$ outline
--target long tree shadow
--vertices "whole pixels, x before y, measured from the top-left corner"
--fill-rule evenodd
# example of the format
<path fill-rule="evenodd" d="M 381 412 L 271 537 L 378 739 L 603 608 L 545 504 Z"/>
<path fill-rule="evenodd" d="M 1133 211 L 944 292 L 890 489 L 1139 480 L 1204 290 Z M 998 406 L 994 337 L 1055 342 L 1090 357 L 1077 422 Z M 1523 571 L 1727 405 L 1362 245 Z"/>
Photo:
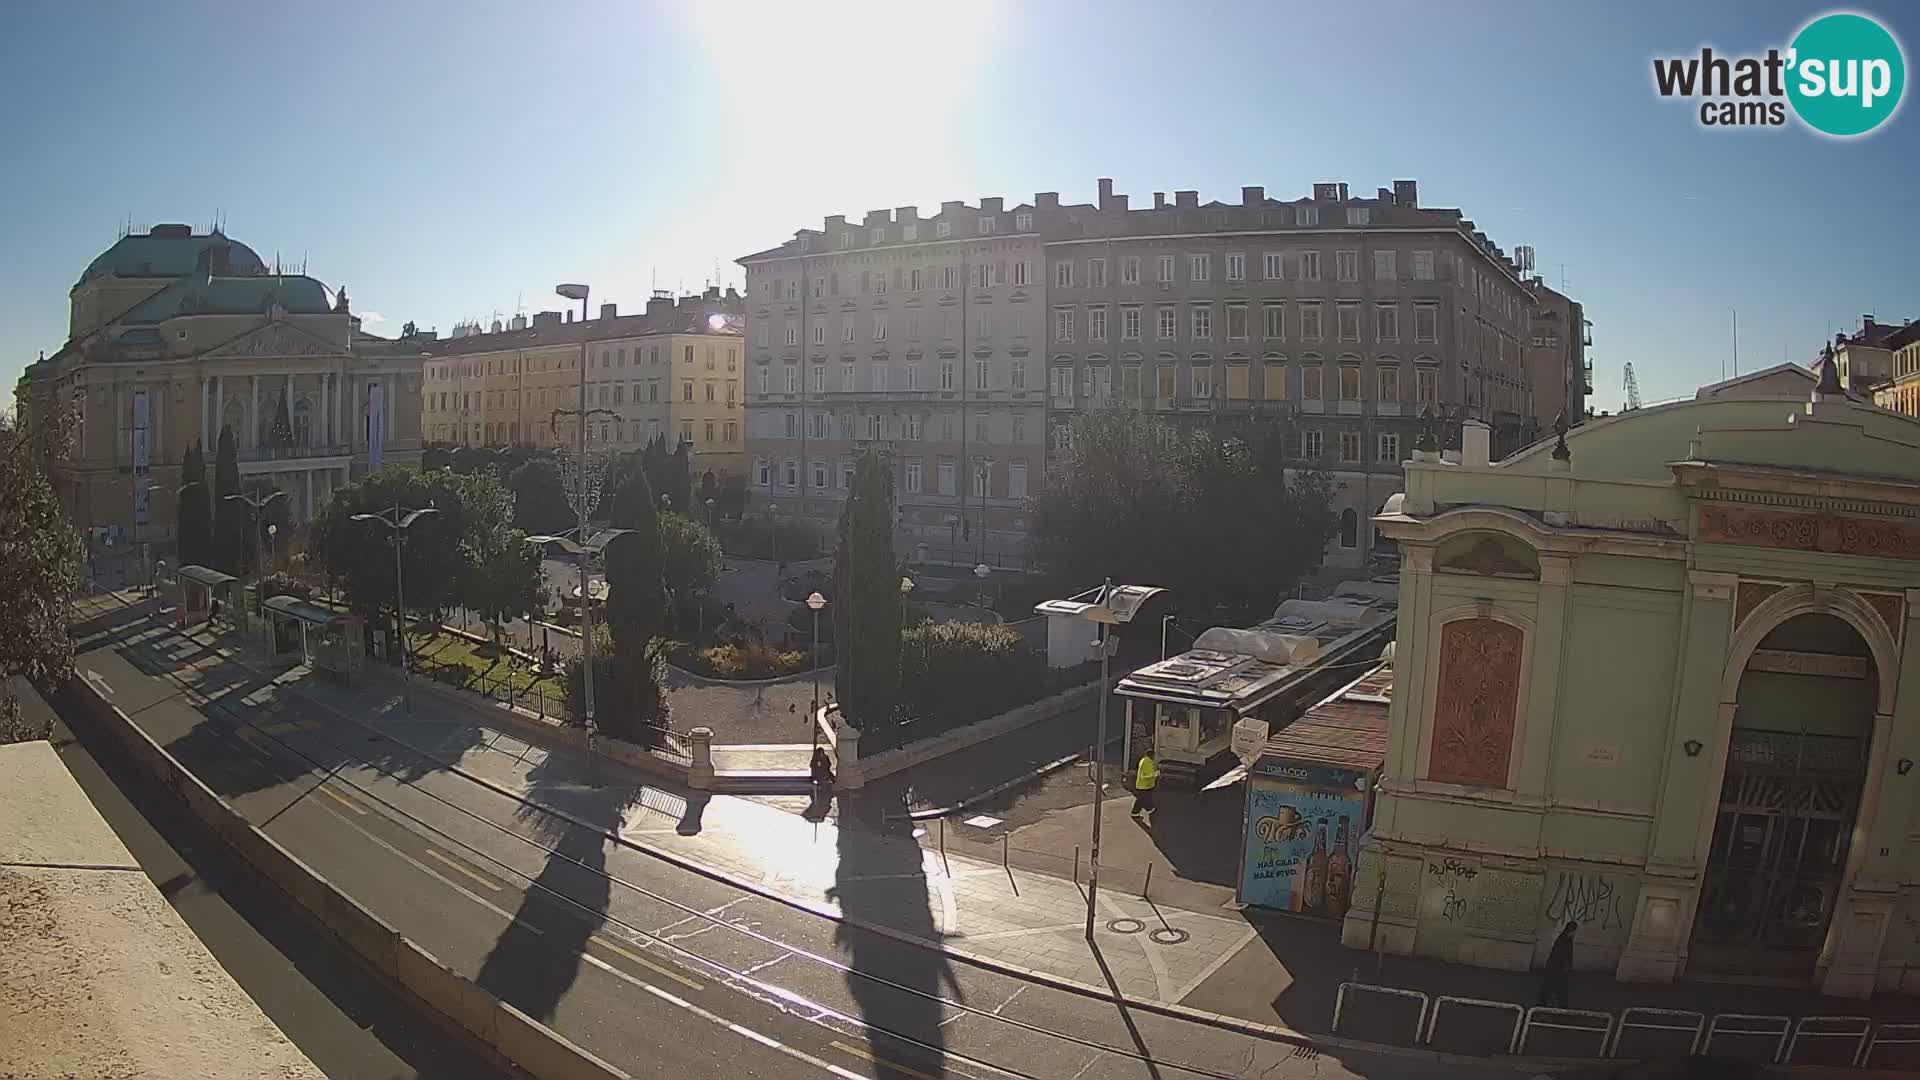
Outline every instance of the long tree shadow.
<path fill-rule="evenodd" d="M 937 949 L 909 947 L 849 924 L 854 921 L 887 926 L 932 943 L 941 937 L 930 906 L 923 851 L 911 833 L 912 824 L 896 819 L 904 811 L 902 786 L 887 784 L 841 795 L 835 883 L 827 893 L 848 920 L 839 924 L 835 939 L 849 958 L 848 987 L 868 1027 L 867 1040 L 873 1057 L 910 1066 L 909 1075 L 947 1076 L 940 992 L 949 988 L 957 1000 L 963 996 L 948 957 Z M 872 975 L 897 985 L 887 985 L 866 976 Z"/>

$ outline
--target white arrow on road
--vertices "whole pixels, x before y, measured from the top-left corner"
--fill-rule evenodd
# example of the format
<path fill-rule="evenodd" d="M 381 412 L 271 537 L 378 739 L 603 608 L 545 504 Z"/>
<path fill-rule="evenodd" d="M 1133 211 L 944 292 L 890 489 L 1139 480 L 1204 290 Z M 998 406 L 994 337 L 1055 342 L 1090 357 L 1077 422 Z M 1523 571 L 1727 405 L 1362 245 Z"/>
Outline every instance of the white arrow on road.
<path fill-rule="evenodd" d="M 114 697 L 116 692 L 106 679 L 93 669 L 86 669 L 83 674 L 85 680 L 105 697 L 110 698 Z"/>

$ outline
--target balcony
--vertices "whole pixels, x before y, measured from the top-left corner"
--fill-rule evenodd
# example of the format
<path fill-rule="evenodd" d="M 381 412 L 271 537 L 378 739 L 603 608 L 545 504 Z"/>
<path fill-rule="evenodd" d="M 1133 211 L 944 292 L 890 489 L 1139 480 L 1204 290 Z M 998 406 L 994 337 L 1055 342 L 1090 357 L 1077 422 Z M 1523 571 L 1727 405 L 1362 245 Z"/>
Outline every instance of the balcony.
<path fill-rule="evenodd" d="M 236 453 L 236 461 L 246 463 L 280 461 L 301 461 L 315 459 L 350 457 L 357 451 L 349 444 L 312 444 L 283 447 L 259 446 L 239 448 Z M 401 440 L 389 440 L 389 444 L 398 444 Z"/>

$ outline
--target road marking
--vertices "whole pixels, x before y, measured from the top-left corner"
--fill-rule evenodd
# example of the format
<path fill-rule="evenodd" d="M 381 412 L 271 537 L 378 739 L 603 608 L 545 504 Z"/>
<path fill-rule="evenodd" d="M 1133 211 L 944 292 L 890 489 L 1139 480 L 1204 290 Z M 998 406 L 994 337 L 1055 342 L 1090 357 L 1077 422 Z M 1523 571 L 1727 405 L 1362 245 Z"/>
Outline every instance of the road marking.
<path fill-rule="evenodd" d="M 928 1074 L 875 1055 L 866 1050 L 836 1039 L 830 1043 L 832 1047 L 865 1060 L 882 1069 L 924 1080 L 936 1080 Z"/>
<path fill-rule="evenodd" d="M 378 846 L 455 891 L 481 905 L 511 923 L 519 922 L 522 928 L 536 935 L 544 934 L 543 930 L 517 917 L 446 877 L 425 864 L 413 858 L 365 829 L 348 818 L 322 804 L 313 804 Z"/>
<path fill-rule="evenodd" d="M 451 857 L 446 855 L 431 847 L 427 847 L 423 850 L 429 856 L 487 888 L 493 891 L 498 892 L 502 890 L 502 886 L 462 864 Z"/>
<path fill-rule="evenodd" d="M 368 811 L 354 802 L 322 786 L 316 789 L 319 793 L 328 797 L 344 807 L 359 815 L 365 816 Z"/>
<path fill-rule="evenodd" d="M 704 1008 L 616 970 L 617 975 L 633 983 L 654 996 L 757 1043 L 846 1080 L 868 1080 L 856 1073 L 734 1022 Z M 596 958 L 589 956 L 589 960 L 604 968 L 608 966 Z"/>
<path fill-rule="evenodd" d="M 116 691 L 106 679 L 98 672 L 92 669 L 86 669 L 83 676 L 86 682 L 106 697 L 110 699 L 116 696 Z"/>
<path fill-rule="evenodd" d="M 704 990 L 704 985 L 615 943 L 603 936 L 596 935 L 590 940 L 617 954 L 664 977 L 671 979 L 695 991 Z"/>

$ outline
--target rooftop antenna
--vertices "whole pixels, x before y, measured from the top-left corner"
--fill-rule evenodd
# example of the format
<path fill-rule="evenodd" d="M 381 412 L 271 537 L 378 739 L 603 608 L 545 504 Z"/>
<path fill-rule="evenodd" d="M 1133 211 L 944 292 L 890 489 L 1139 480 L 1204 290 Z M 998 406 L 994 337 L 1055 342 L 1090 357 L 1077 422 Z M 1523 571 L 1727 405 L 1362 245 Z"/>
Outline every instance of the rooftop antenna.
<path fill-rule="evenodd" d="M 1739 356 L 1737 308 L 1732 311 L 1732 364 L 1734 377 L 1738 379 L 1738 364 Z"/>

